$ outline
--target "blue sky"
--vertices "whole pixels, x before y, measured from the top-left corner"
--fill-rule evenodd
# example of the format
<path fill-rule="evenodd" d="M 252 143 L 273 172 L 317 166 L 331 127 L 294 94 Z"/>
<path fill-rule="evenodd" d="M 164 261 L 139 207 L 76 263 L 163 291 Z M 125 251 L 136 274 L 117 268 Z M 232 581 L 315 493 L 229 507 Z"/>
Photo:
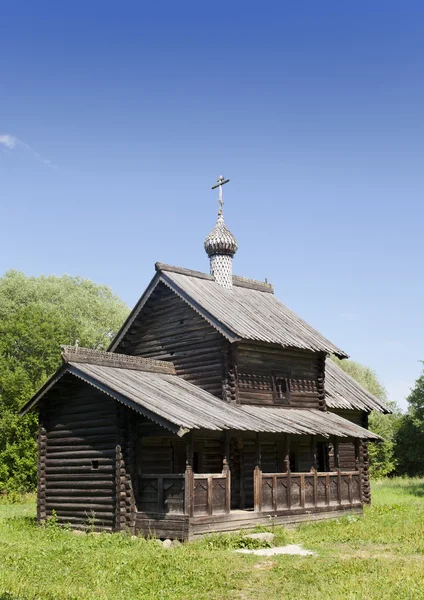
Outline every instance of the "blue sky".
<path fill-rule="evenodd" d="M 224 189 L 226 221 L 240 242 L 233 269 L 239 275 L 273 281 L 278 297 L 350 354 L 353 359 L 373 367 L 393 398 L 405 407 L 405 397 L 420 372 L 424 352 L 423 203 L 424 109 L 424 4 L 416 2 L 324 2 L 136 2 L 17 2 L 0 5 L 0 274 L 12 267 L 31 275 L 69 273 L 110 285 L 129 305 L 133 305 L 152 276 L 156 260 L 200 270 L 209 270 L 202 242 L 217 218 L 216 193 L 209 189 L 221 172 L 232 180 Z"/>

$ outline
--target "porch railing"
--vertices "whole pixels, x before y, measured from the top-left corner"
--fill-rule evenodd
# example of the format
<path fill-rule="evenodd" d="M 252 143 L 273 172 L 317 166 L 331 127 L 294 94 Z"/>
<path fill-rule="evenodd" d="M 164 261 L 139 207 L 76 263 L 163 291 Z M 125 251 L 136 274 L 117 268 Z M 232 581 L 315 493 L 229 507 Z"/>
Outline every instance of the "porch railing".
<path fill-rule="evenodd" d="M 162 475 L 154 474 L 144 475 L 139 476 L 138 492 L 139 498 L 138 507 L 140 511 L 147 513 L 175 513 L 184 514 L 184 474 L 176 474 Z"/>
<path fill-rule="evenodd" d="M 362 493 L 362 480 L 360 471 L 342 471 L 322 473 L 318 472 L 302 473 L 263 473 L 258 468 L 254 472 L 254 507 L 256 511 L 269 511 L 302 509 L 337 506 L 349 506 L 361 503 Z M 230 513 L 231 503 L 231 480 L 229 471 L 217 474 L 196 474 L 188 470 L 185 474 L 152 475 L 140 475 L 138 489 L 138 507 L 141 512 L 156 514 L 174 513 L 194 516 Z"/>
<path fill-rule="evenodd" d="M 138 506 L 139 510 L 146 513 L 158 514 L 171 513 L 195 515 L 209 515 L 230 512 L 230 476 L 229 472 L 217 474 L 196 474 L 189 471 L 184 474 L 166 475 L 151 474 L 139 476 L 138 493 L 139 497 Z"/>
<path fill-rule="evenodd" d="M 361 503 L 361 471 L 342 471 L 322 473 L 318 472 L 304 473 L 263 473 L 259 470 L 254 471 L 254 487 L 255 511 L 264 511 L 302 509 L 330 506 L 352 505 Z"/>

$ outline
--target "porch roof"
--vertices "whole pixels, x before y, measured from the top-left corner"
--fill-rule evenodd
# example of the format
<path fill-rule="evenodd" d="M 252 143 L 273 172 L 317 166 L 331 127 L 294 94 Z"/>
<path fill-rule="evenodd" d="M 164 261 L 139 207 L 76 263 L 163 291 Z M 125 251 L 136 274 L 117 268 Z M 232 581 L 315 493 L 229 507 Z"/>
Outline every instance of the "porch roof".
<path fill-rule="evenodd" d="M 296 409 L 281 407 L 230 405 L 217 398 L 208 392 L 169 372 L 146 370 L 146 365 L 126 364 L 106 365 L 104 361 L 90 361 L 87 356 L 86 362 L 68 360 L 61 368 L 22 409 L 21 414 L 25 413 L 36 406 L 39 402 L 66 373 L 70 373 L 162 426 L 179 435 L 183 435 L 192 429 L 202 429 L 220 431 L 229 429 L 243 431 L 332 436 L 366 439 L 380 439 L 377 435 L 335 414 L 314 409 Z"/>

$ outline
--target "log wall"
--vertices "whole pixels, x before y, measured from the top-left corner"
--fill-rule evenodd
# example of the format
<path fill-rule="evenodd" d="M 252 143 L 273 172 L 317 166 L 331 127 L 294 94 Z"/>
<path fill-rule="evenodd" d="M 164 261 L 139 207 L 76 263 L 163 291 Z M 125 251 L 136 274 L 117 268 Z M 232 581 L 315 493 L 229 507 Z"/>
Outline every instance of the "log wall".
<path fill-rule="evenodd" d="M 364 503 L 370 504 L 371 500 L 371 495 L 369 469 L 369 463 L 368 442 L 362 442 L 360 449 L 360 463 L 362 474 L 362 494 Z M 339 442 L 339 458 L 340 468 L 348 470 L 355 468 L 355 447 L 353 443 L 349 442 Z M 331 409 L 331 412 L 335 413 L 346 419 L 368 429 L 368 414 L 357 410 L 353 410 Z M 330 452 L 329 458 L 330 460 L 330 469 L 335 471 L 334 456 L 334 452 Z"/>
<path fill-rule="evenodd" d="M 151 358 L 172 361 L 178 375 L 198 386 L 221 398 L 229 394 L 234 387 L 234 380 L 229 375 L 227 351 L 229 346 L 218 332 L 181 299 L 164 285 L 160 283 L 115 351 L 123 353 Z"/>
<path fill-rule="evenodd" d="M 41 523 L 55 511 L 58 521 L 79 528 L 94 527 L 98 529 L 113 530 L 120 527 L 122 520 L 115 521 L 115 506 L 121 506 L 121 492 L 125 491 L 125 484 L 117 490 L 114 480 L 121 482 L 119 470 L 122 462 L 121 446 L 117 443 L 119 434 L 115 401 L 80 381 L 70 375 L 66 375 L 45 397 L 40 408 L 38 513 L 38 518 Z M 125 515 L 125 497 L 123 511 Z"/>
<path fill-rule="evenodd" d="M 236 357 L 238 392 L 238 401 L 243 404 L 254 404 L 258 405 L 275 404 L 287 405 L 296 408 L 324 408 L 325 404 L 324 381 L 325 357 L 323 353 L 315 353 L 292 349 L 284 349 L 274 345 L 249 342 L 243 342 L 238 345 Z M 286 396 L 278 392 L 278 380 L 284 380 L 287 387 Z"/>

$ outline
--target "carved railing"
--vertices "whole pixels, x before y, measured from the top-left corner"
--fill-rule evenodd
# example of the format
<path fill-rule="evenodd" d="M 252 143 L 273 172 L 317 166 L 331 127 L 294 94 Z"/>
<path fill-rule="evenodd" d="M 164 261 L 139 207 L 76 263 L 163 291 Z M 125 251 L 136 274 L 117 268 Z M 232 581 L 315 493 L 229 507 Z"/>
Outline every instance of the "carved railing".
<path fill-rule="evenodd" d="M 154 514 L 163 514 L 170 513 L 196 515 L 208 515 L 225 513 L 230 511 L 230 472 L 215 474 L 196 474 L 189 471 L 184 474 L 166 475 L 140 475 L 138 487 L 138 509 L 142 512 Z"/>
<path fill-rule="evenodd" d="M 184 474 L 177 474 L 161 475 L 153 474 L 151 475 L 143 475 L 139 476 L 138 493 L 138 508 L 141 512 L 158 514 L 168 513 L 175 513 L 184 514 Z"/>
<path fill-rule="evenodd" d="M 268 511 L 302 509 L 325 507 L 350 506 L 361 503 L 362 492 L 361 487 L 362 483 L 360 471 L 341 471 L 326 473 L 313 472 L 307 473 L 263 473 L 259 470 L 255 470 L 254 476 L 255 504 L 255 511 Z"/>
<path fill-rule="evenodd" d="M 230 484 L 230 474 L 228 470 L 226 473 L 218 474 L 193 474 L 193 499 L 191 513 L 193 515 L 209 515 L 230 512 L 230 503 L 231 499 Z"/>

